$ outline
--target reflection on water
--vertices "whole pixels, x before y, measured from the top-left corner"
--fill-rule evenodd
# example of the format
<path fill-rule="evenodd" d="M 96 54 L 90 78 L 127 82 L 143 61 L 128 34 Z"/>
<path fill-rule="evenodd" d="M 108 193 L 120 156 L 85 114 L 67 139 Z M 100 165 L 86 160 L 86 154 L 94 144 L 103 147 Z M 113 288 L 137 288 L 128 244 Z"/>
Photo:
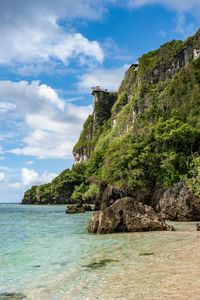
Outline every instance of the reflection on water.
<path fill-rule="evenodd" d="M 118 299 L 149 300 L 200 300 L 200 232 L 195 232 L 195 223 L 172 223 L 177 231 L 173 232 L 157 232 L 98 235 L 87 234 L 84 228 L 91 214 L 86 214 L 75 216 L 66 215 L 61 213 L 63 207 L 24 207 L 17 213 L 15 206 L 16 213 L 12 213 L 12 221 L 7 217 L 0 215 L 0 231 L 4 227 L 6 234 L 10 233 L 10 238 L 1 243 L 3 255 L 0 260 L 0 284 L 0 292 L 20 292 L 28 297 L 26 299 L 41 300 L 95 299 L 108 300 Z M 25 228 L 21 225 L 27 224 Z M 15 245 L 12 244 L 15 238 Z"/>

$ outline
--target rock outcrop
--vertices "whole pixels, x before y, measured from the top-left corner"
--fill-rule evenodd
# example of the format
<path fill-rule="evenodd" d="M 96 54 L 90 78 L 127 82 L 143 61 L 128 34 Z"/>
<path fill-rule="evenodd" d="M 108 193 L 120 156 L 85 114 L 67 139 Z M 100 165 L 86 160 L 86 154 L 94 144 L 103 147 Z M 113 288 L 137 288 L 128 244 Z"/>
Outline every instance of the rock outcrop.
<path fill-rule="evenodd" d="M 87 161 L 90 157 L 92 151 L 93 151 L 98 138 L 102 131 L 102 127 L 105 123 L 111 116 L 111 110 L 113 105 L 117 99 L 118 94 L 116 93 L 108 92 L 107 90 L 103 90 L 98 87 L 100 89 L 94 90 L 92 94 L 94 98 L 94 109 L 93 114 L 89 116 L 84 125 L 83 130 L 80 136 L 78 141 L 74 147 L 73 152 L 75 163 L 83 163 Z"/>
<path fill-rule="evenodd" d="M 197 223 L 196 226 L 196 231 L 200 231 L 200 223 Z"/>
<path fill-rule="evenodd" d="M 68 205 L 65 212 L 66 212 L 66 214 L 82 213 L 85 213 L 87 211 L 92 211 L 92 210 L 91 206 L 86 204 L 84 205 L 80 203 L 81 204 L 76 204 Z"/>
<path fill-rule="evenodd" d="M 82 213 L 85 213 L 85 210 L 82 204 L 75 204 L 73 205 L 68 205 L 65 212 L 66 212 L 66 214 Z"/>
<path fill-rule="evenodd" d="M 98 183 L 99 185 L 99 194 L 95 202 L 95 210 L 101 210 L 111 205 L 117 200 L 121 198 L 130 197 L 134 198 L 136 200 L 145 204 L 150 205 L 151 203 L 151 194 L 149 190 L 143 189 L 142 188 L 134 192 L 124 188 L 120 188 L 115 186 L 109 185 L 102 181 Z"/>
<path fill-rule="evenodd" d="M 165 223 L 157 214 L 152 207 L 143 204 L 130 197 L 126 197 L 117 200 L 114 204 L 94 214 L 88 225 L 88 232 L 93 233 L 103 233 L 126 232 L 152 231 L 172 230 L 173 228 Z"/>
<path fill-rule="evenodd" d="M 176 184 L 175 184 L 169 189 L 164 193 L 157 205 L 156 210 L 159 211 L 162 218 L 170 220 L 187 221 L 193 221 L 200 220 L 200 199 L 199 199 L 186 187 L 184 183 L 180 182 Z"/>

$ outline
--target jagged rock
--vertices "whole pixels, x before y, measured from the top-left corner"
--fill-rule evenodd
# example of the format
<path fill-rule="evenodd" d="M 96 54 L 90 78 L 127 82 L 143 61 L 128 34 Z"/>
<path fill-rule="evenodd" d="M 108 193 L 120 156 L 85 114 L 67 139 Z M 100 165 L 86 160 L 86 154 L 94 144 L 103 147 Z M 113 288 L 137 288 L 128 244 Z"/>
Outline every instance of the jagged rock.
<path fill-rule="evenodd" d="M 197 223 L 196 226 L 196 231 L 200 231 L 200 223 Z"/>
<path fill-rule="evenodd" d="M 139 189 L 133 193 L 133 191 L 129 191 L 128 189 L 120 188 L 115 186 L 109 185 L 103 181 L 99 181 L 98 183 L 99 189 L 100 189 L 99 194 L 95 202 L 95 209 L 93 210 L 101 210 L 111 205 L 117 200 L 121 198 L 128 197 L 132 197 L 136 200 L 143 203 L 144 204 L 150 205 L 151 199 L 150 194 L 150 190 L 148 190 L 144 188 Z"/>
<path fill-rule="evenodd" d="M 92 207 L 90 205 L 86 204 L 84 205 L 83 206 L 86 212 L 87 211 L 92 211 Z"/>
<path fill-rule="evenodd" d="M 95 213 L 89 223 L 87 228 L 89 233 L 102 233 L 125 232 L 153 231 L 172 230 L 173 228 L 165 223 L 157 214 L 152 207 L 143 204 L 130 197 L 126 197 L 117 200 L 114 204 L 100 211 Z"/>
<path fill-rule="evenodd" d="M 157 205 L 156 210 L 159 211 L 162 218 L 171 220 L 188 221 L 193 221 L 200 220 L 200 199 L 197 198 L 192 192 L 192 191 L 187 188 L 184 183 L 180 182 L 176 184 L 175 184 L 169 189 L 164 193 Z"/>
<path fill-rule="evenodd" d="M 86 162 L 90 157 L 91 153 L 94 149 L 95 144 L 97 140 L 96 137 L 97 132 L 101 132 L 103 124 L 111 117 L 111 109 L 113 105 L 117 99 L 118 94 L 116 93 L 109 92 L 106 90 L 99 89 L 93 90 L 94 102 L 94 110 L 92 115 L 89 115 L 84 125 L 83 130 L 80 136 L 78 141 L 74 147 L 73 151 L 73 155 L 75 160 L 75 164 L 80 163 Z"/>
<path fill-rule="evenodd" d="M 66 212 L 66 214 L 81 213 L 85 213 L 85 209 L 83 205 L 81 204 L 71 204 L 73 205 L 68 205 L 65 212 Z"/>

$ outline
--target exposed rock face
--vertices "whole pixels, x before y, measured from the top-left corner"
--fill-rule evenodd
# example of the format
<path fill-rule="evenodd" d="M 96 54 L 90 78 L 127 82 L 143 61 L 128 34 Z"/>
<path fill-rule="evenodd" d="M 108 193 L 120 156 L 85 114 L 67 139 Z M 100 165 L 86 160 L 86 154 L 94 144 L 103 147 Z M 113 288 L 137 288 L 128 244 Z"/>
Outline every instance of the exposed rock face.
<path fill-rule="evenodd" d="M 111 205 L 117 200 L 121 198 L 127 197 L 131 197 L 138 201 L 143 203 L 144 204 L 151 205 L 151 191 L 146 189 L 142 189 L 142 188 L 134 192 L 130 191 L 127 189 L 121 189 L 115 186 L 109 185 L 102 181 L 99 185 L 100 190 L 99 195 L 95 202 L 95 210 L 101 210 Z"/>
<path fill-rule="evenodd" d="M 157 205 L 156 210 L 159 211 L 162 218 L 172 220 L 187 221 L 191 221 L 200 220 L 200 199 L 199 199 L 195 196 L 193 194 L 184 184 L 185 183 L 180 182 L 180 183 L 175 184 L 169 189 L 164 193 Z"/>
<path fill-rule="evenodd" d="M 103 233 L 126 232 L 152 231 L 172 230 L 172 227 L 166 224 L 157 214 L 152 207 L 143 204 L 130 197 L 126 197 L 117 200 L 114 204 L 100 211 L 95 213 L 89 223 L 87 228 L 90 233 Z"/>
<path fill-rule="evenodd" d="M 92 211 L 92 207 L 90 205 L 86 204 L 84 206 L 85 211 Z"/>
<path fill-rule="evenodd" d="M 77 204 L 73 205 L 68 205 L 65 212 L 66 212 L 66 214 L 82 213 L 85 213 L 85 210 L 83 205 L 81 204 Z"/>
<path fill-rule="evenodd" d="M 93 114 L 89 116 L 84 125 L 83 130 L 80 136 L 78 143 L 74 147 L 73 151 L 73 155 L 75 160 L 75 163 L 79 163 L 86 162 L 90 157 L 91 152 L 94 150 L 95 143 L 97 142 L 97 136 L 101 134 L 103 124 L 111 117 L 111 109 L 117 98 L 117 93 L 111 93 L 104 90 L 93 91 L 94 101 L 94 110 Z"/>

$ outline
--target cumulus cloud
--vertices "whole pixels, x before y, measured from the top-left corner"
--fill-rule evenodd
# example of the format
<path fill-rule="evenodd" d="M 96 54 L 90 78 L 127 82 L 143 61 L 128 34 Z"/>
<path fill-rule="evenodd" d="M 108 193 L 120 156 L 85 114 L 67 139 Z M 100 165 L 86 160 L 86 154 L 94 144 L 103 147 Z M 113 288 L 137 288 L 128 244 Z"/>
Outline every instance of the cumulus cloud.
<path fill-rule="evenodd" d="M 30 83 L 23 81 L 18 82 L 6 81 L 0 81 L 0 100 L 5 99 L 8 104 L 14 108 L 8 117 L 8 113 L 6 112 L 0 116 L 1 120 L 6 122 L 11 123 L 10 127 L 16 126 L 16 134 L 20 135 L 19 146 L 11 148 L 8 152 L 20 155 L 24 155 L 36 157 L 41 159 L 52 158 L 72 158 L 72 148 L 77 139 L 83 124 L 88 115 L 92 110 L 92 106 L 77 106 L 62 99 L 54 89 L 37 81 Z"/>
<path fill-rule="evenodd" d="M 178 33 L 179 34 L 183 37 L 194 34 L 195 30 L 197 30 L 197 28 L 193 22 L 186 22 L 186 14 L 189 13 L 191 14 L 199 20 L 200 14 L 200 1 L 198 0 L 128 0 L 127 3 L 128 3 L 128 7 L 132 9 L 138 8 L 147 5 L 155 5 L 155 4 L 164 6 L 165 7 L 176 12 L 176 23 L 174 32 Z M 161 30 L 160 35 L 162 36 L 163 32 Z"/>
<path fill-rule="evenodd" d="M 28 185 L 36 181 L 38 177 L 38 173 L 34 170 L 32 169 L 28 169 L 24 167 L 23 169 L 22 167 L 22 182 L 24 185 Z"/>
<path fill-rule="evenodd" d="M 55 173 L 43 172 L 45 173 L 40 174 L 33 169 L 29 169 L 25 167 L 24 166 L 21 170 L 21 181 L 23 185 L 30 185 L 34 183 L 46 183 L 51 181 L 51 180 L 57 176 L 57 174 Z"/>
<path fill-rule="evenodd" d="M 6 176 L 4 172 L 0 172 L 0 182 L 4 181 Z"/>
<path fill-rule="evenodd" d="M 175 0 L 128 0 L 128 5 L 133 8 L 138 7 L 145 5 L 158 4 L 163 5 L 179 12 L 187 12 L 200 13 L 200 1 L 198 0 Z"/>
<path fill-rule="evenodd" d="M 93 86 L 98 85 L 108 89 L 112 91 L 116 91 L 119 87 L 119 85 L 121 82 L 124 76 L 125 72 L 128 68 L 129 66 L 127 65 L 122 66 L 124 67 L 118 68 L 106 69 L 102 68 L 94 70 L 92 70 L 87 73 L 83 74 L 80 78 L 78 85 L 79 90 L 83 91 L 87 91 Z"/>
<path fill-rule="evenodd" d="M 35 170 L 33 169 L 29 169 L 25 167 L 24 166 L 21 170 L 21 171 L 20 181 L 14 182 L 6 182 L 6 186 L 13 189 L 23 189 L 35 184 L 42 184 L 50 182 L 59 174 L 53 173 L 47 172 L 47 171 L 40 174 Z M 1 180 L 1 172 L 0 174 L 0 182 Z M 3 177 L 2 181 L 4 179 Z"/>
<path fill-rule="evenodd" d="M 74 18 L 87 18 L 85 19 L 99 18 L 104 10 L 104 1 L 95 0 L 91 1 L 90 0 L 82 1 L 61 0 L 43 1 L 36 0 L 31 2 L 24 0 L 20 0 L 16 2 L 11 0 L 0 1 L 0 42 L 1 46 L 0 57 L 0 64 L 5 65 L 10 65 L 14 66 L 22 72 L 25 69 L 34 72 L 35 67 L 38 72 L 43 70 L 42 64 L 46 62 L 57 60 L 66 65 L 71 58 L 77 57 L 82 62 L 86 63 L 92 59 L 100 63 L 103 61 L 104 54 L 98 42 L 89 40 L 80 33 L 70 30 L 66 31 L 66 26 L 61 26 L 62 22 L 70 21 Z"/>
<path fill-rule="evenodd" d="M 29 161 L 26 161 L 26 165 L 33 165 L 34 163 L 35 162 L 31 160 L 27 160 Z"/>

